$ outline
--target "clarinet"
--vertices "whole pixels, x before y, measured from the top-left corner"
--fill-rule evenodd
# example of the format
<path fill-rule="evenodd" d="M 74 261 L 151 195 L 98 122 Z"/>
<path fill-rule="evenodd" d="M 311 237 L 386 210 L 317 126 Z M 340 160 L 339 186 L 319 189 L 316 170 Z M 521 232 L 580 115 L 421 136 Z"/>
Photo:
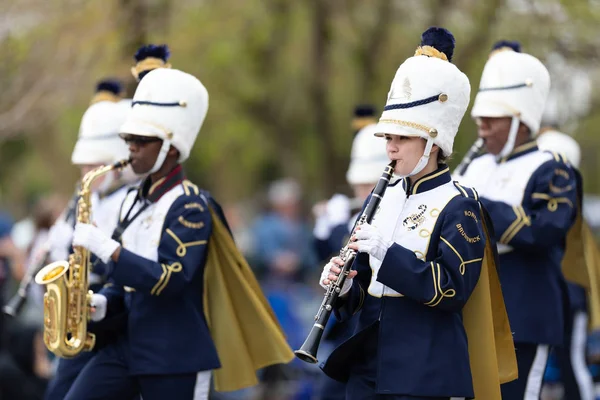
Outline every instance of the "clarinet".
<path fill-rule="evenodd" d="M 345 281 L 350 272 L 357 254 L 355 250 L 349 249 L 348 246 L 351 242 L 350 238 L 347 243 L 340 251 L 340 258 L 345 261 L 337 280 L 333 281 L 329 284 L 323 300 L 318 312 L 314 318 L 315 322 L 307 338 L 299 350 L 294 352 L 297 357 L 303 361 L 314 364 L 318 361 L 316 356 L 323 333 Z M 383 197 L 392 177 L 396 161 L 392 161 L 386 168 L 379 180 L 374 190 L 368 203 L 356 224 L 350 237 L 354 235 L 357 227 L 364 223 L 370 223 L 374 216 Z"/>
<path fill-rule="evenodd" d="M 456 175 L 461 176 L 465 173 L 470 164 L 473 160 L 482 150 L 484 146 L 485 142 L 483 138 L 478 138 L 468 151 L 461 162 L 455 169 Z"/>
<path fill-rule="evenodd" d="M 34 264 L 29 267 L 20 283 L 17 291 L 15 294 L 2 309 L 2 312 L 9 317 L 16 317 L 21 311 L 26 302 L 29 287 L 34 280 L 33 279 L 39 270 L 45 266 L 46 260 L 50 250 L 50 238 L 45 242 L 44 242 L 37 258 L 34 260 Z M 66 209 L 59 219 L 63 219 L 67 222 L 74 221 L 76 211 L 77 199 L 78 195 L 75 195 L 69 203 Z"/>

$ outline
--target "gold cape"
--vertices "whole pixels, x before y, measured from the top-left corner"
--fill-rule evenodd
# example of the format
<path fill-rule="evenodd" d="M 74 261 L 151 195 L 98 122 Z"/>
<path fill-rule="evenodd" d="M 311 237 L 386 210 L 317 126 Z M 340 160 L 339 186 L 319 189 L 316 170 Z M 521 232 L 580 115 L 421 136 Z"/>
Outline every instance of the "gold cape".
<path fill-rule="evenodd" d="M 258 384 L 256 371 L 270 365 L 290 362 L 294 357 L 281 328 L 256 279 L 245 259 L 236 246 L 229 232 L 215 211 L 210 207 L 213 229 L 209 243 L 204 282 L 204 312 L 222 367 L 212 372 L 216 391 L 233 391 Z"/>
<path fill-rule="evenodd" d="M 587 290 L 590 319 L 589 324 L 589 328 L 593 330 L 600 328 L 600 255 L 597 244 L 591 229 L 588 224 L 584 221 L 580 211 L 578 211 L 575 223 L 568 232 L 565 253 L 562 263 L 562 269 L 564 277 L 569 281 L 584 287 Z"/>
<path fill-rule="evenodd" d="M 478 282 L 463 310 L 463 321 L 468 340 L 468 344 L 475 399 L 480 400 L 501 400 L 500 384 L 517 379 L 518 373 L 514 344 L 496 266 L 497 259 L 496 252 L 492 245 L 486 219 L 483 210 L 481 214 L 486 240 L 485 253 Z"/>
<path fill-rule="evenodd" d="M 582 234 L 583 248 L 587 270 L 589 278 L 588 301 L 590 320 L 590 328 L 593 330 L 600 329 L 600 253 L 598 249 L 597 243 L 591 229 L 588 224 L 584 222 L 582 225 Z"/>

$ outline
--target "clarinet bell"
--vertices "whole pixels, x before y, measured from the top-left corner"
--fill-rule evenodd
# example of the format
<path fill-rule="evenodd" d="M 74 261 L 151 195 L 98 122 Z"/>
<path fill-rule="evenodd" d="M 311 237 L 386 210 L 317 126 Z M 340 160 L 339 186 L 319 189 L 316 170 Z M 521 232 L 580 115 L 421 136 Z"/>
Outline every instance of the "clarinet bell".
<path fill-rule="evenodd" d="M 299 350 L 294 351 L 296 357 L 307 363 L 315 364 L 318 362 L 317 355 L 318 350 L 319 346 L 323 333 L 323 328 L 314 324 L 307 338 Z"/>

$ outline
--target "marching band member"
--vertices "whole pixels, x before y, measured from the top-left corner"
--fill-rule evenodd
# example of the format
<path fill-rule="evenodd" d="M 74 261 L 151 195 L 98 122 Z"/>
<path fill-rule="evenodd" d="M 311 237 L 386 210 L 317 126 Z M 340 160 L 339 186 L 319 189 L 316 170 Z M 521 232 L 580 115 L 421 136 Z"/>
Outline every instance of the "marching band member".
<path fill-rule="evenodd" d="M 589 300 L 585 288 L 575 282 L 567 281 L 569 308 L 565 310 L 565 339 L 563 344 L 554 348 L 554 354 L 559 367 L 564 389 L 564 398 L 571 400 L 594 400 L 594 386 L 592 377 L 586 362 L 586 351 L 588 323 L 588 308 Z M 540 131 L 537 141 L 538 147 L 542 150 L 562 153 L 577 172 L 580 164 L 581 152 L 580 146 L 574 138 L 561 132 L 551 129 L 545 129 Z M 578 189 L 583 194 L 583 187 Z M 593 303 L 590 307 L 598 307 Z"/>
<path fill-rule="evenodd" d="M 79 136 L 73 151 L 71 162 L 80 168 L 82 177 L 91 170 L 102 165 L 110 164 L 128 157 L 128 148 L 119 137 L 119 128 L 124 122 L 132 101 L 121 99 L 122 86 L 117 81 L 103 81 L 98 84 L 97 91 L 90 106 L 84 114 L 81 121 Z M 132 172 L 115 172 L 100 178 L 94 188 L 92 212 L 95 223 L 105 234 L 111 234 L 118 222 L 118 211 L 135 177 Z M 45 400 L 62 400 L 79 373 L 95 352 L 83 353 L 72 359 L 59 359 L 55 375 L 46 390 Z M 72 239 L 75 218 L 60 219 L 51 229 L 49 234 L 52 240 L 50 256 L 51 261 L 67 260 Z M 100 260 L 94 259 L 89 281 L 91 290 L 95 291 L 100 290 L 105 282 L 105 266 Z M 99 327 L 90 327 L 100 337 Z"/>
<path fill-rule="evenodd" d="M 486 63 L 471 114 L 478 126 L 479 137 L 484 139 L 487 153 L 474 160 L 459 182 L 473 187 L 479 192 L 482 202 L 491 215 L 500 254 L 500 277 L 516 348 L 519 370 L 519 379 L 502 386 L 502 394 L 505 399 L 538 399 L 550 347 L 563 343 L 565 284 L 561 270 L 561 262 L 565 249 L 566 236 L 575 219 L 577 208 L 576 174 L 561 155 L 539 151 L 535 140 L 550 87 L 550 78 L 546 67 L 536 58 L 508 46 L 495 50 Z"/>
<path fill-rule="evenodd" d="M 220 208 L 211 196 L 186 179 L 181 165 L 189 155 L 208 110 L 208 93 L 200 81 L 193 76 L 175 69 L 157 68 L 144 76 L 135 93 L 132 109 L 120 131 L 130 150 L 131 165 L 136 174 L 146 176 L 138 191 L 129 193 L 123 204 L 119 225 L 113 238 L 91 224 L 77 224 L 72 244 L 86 248 L 107 264 L 107 275 L 113 284 L 93 296 L 92 319 L 99 320 L 112 313 L 125 309 L 128 315 L 128 326 L 116 341 L 101 349 L 80 374 L 66 398 L 70 400 L 101 399 L 130 399 L 139 394 L 146 400 L 173 398 L 185 400 L 207 398 L 211 376 L 214 376 L 216 390 L 237 390 L 257 383 L 255 370 L 269 365 L 289 362 L 293 355 L 247 264 L 233 243 Z"/>
<path fill-rule="evenodd" d="M 355 136 L 352 146 L 350 164 L 346 176 L 347 181 L 352 187 L 354 194 L 354 200 L 363 204 L 375 186 L 385 165 L 389 162 L 384 141 L 375 136 L 377 126 L 376 122 L 362 128 Z M 326 203 L 326 213 L 318 218 L 315 224 L 315 240 L 321 259 L 327 259 L 339 252 L 346 242 L 355 222 L 359 216 L 358 212 L 350 217 L 350 201 L 344 201 L 345 196 L 338 194 Z M 328 348 L 335 348 L 352 335 L 356 325 L 356 318 L 343 322 L 338 322 L 331 318 L 324 334 L 323 341 L 328 344 Z M 322 385 L 319 389 L 319 400 L 345 399 L 345 385 L 323 375 L 322 380 Z M 319 232 L 319 228 L 324 227 L 329 229 Z"/>
<path fill-rule="evenodd" d="M 124 89 L 118 81 L 105 80 L 98 84 L 96 93 L 91 102 L 91 106 L 83 117 L 80 132 L 80 138 L 75 147 L 72 158 L 72 163 L 81 167 L 81 176 L 100 165 L 113 163 L 129 157 L 128 147 L 118 135 L 119 131 L 131 106 L 131 99 L 121 99 Z M 118 223 L 121 206 L 128 191 L 138 180 L 130 165 L 118 172 L 114 171 L 99 179 L 93 201 L 93 212 L 96 223 L 105 233 L 112 235 Z M 57 371 L 46 393 L 46 400 L 63 399 L 81 370 L 98 349 L 111 340 L 123 327 L 126 315 L 122 313 L 108 321 L 94 321 L 89 328 L 96 336 L 96 344 L 93 352 L 82 354 L 75 359 L 60 359 Z M 167 61 L 171 54 L 167 45 L 150 45 L 141 46 L 134 56 L 136 63 L 130 70 L 137 83 L 149 72 L 157 68 L 171 68 Z M 58 222 L 50 234 L 56 243 L 52 246 L 51 261 L 61 260 L 67 258 L 73 236 L 74 218 Z M 93 263 L 94 269 L 90 277 L 90 289 L 95 292 L 99 291 L 105 284 L 109 285 L 103 274 L 106 265 L 96 258 Z"/>
<path fill-rule="evenodd" d="M 444 28 L 430 28 L 424 34 L 415 55 L 400 65 L 391 86 L 385 108 L 376 128 L 378 136 L 385 136 L 388 157 L 396 161 L 395 174 L 402 178 L 389 185 L 371 225 L 365 223 L 355 229 L 354 242 L 349 247 L 359 252 L 352 271 L 345 282 L 335 315 L 344 320 L 360 310 L 358 325 L 353 336 L 333 351 L 322 368 L 332 378 L 346 382 L 346 399 L 447 399 L 459 397 L 500 400 L 500 382 L 515 378 L 516 372 L 512 342 L 493 261 L 494 255 L 477 192 L 452 182 L 445 160 L 452 154 L 453 141 L 469 101 L 470 85 L 467 77 L 451 63 L 454 47 L 454 36 Z M 320 283 L 324 287 L 337 278 L 344 261 L 334 257 L 324 268 Z"/>

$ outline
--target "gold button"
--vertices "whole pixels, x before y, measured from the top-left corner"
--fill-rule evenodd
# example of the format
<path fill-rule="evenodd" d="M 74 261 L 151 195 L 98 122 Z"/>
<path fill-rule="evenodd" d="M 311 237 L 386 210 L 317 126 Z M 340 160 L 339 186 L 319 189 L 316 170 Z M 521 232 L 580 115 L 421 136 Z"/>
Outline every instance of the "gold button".
<path fill-rule="evenodd" d="M 188 104 L 184 101 L 180 101 L 179 104 L 181 107 L 186 107 L 187 105 Z"/>
<path fill-rule="evenodd" d="M 433 128 L 429 130 L 429 136 L 433 138 L 437 137 L 438 133 L 438 131 L 434 128 Z"/>
<path fill-rule="evenodd" d="M 448 99 L 448 95 L 444 93 L 443 93 L 439 95 L 438 100 L 441 102 L 446 102 Z"/>
<path fill-rule="evenodd" d="M 530 80 L 529 78 L 525 80 L 525 83 L 527 87 L 529 87 L 533 86 L 533 82 L 531 78 Z"/>

